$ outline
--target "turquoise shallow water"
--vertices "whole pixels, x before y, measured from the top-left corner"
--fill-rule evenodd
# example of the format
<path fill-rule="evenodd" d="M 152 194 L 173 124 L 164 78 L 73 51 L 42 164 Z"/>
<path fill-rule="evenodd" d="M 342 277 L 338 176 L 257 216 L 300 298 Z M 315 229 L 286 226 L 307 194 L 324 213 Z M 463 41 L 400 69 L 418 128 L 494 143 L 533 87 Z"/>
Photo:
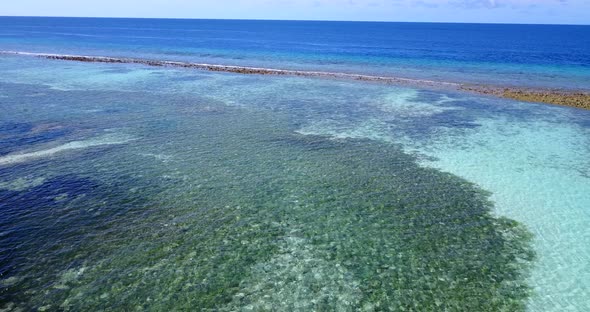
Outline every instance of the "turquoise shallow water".
<path fill-rule="evenodd" d="M 580 110 L 455 93 L 354 82 L 286 77 L 251 76 L 126 65 L 91 64 L 2 56 L 0 64 L 0 138 L 0 286 L 0 308 L 8 310 L 181 310 L 190 307 L 205 310 L 320 310 L 517 311 L 584 311 L 590 308 L 588 228 L 590 195 L 590 112 Z"/>

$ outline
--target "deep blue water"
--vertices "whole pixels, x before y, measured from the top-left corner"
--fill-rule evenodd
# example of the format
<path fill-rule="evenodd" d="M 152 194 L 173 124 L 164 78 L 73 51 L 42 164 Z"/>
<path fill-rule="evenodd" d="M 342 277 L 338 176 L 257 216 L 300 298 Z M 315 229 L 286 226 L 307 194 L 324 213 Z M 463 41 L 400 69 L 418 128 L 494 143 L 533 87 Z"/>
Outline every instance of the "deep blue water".
<path fill-rule="evenodd" d="M 7 50 L 64 53 L 83 53 L 99 55 L 135 56 L 210 62 L 214 63 L 369 73 L 465 82 L 479 82 L 501 84 L 517 84 L 590 89 L 590 26 L 481 24 L 351 22 L 212 20 L 72 18 L 0 17 L 0 49 Z"/>

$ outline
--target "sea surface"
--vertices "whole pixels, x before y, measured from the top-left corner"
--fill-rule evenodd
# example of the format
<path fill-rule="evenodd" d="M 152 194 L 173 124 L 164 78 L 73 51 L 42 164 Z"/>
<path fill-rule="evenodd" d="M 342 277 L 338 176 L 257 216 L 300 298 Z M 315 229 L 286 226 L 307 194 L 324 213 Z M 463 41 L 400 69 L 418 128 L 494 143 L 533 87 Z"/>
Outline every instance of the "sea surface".
<path fill-rule="evenodd" d="M 44 59 L 31 56 L 0 54 L 0 311 L 497 311 L 590 311 L 590 110 L 515 101 L 443 89 L 335 79 L 237 74 L 130 64 L 87 63 Z M 465 83 L 590 90 L 590 26 L 513 25 L 202 20 L 31 18 L 0 17 L 0 51 L 112 56 L 274 68 L 366 74 Z"/>

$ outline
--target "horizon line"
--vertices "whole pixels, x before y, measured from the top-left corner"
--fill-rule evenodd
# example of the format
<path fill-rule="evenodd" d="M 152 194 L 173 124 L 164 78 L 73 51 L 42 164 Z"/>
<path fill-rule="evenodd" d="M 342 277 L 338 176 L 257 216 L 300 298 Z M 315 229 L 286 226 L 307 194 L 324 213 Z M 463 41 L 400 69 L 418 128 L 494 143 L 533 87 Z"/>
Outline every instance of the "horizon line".
<path fill-rule="evenodd" d="M 404 21 L 382 20 L 354 20 L 320 19 L 283 19 L 261 18 L 212 18 L 190 17 L 124 17 L 102 16 L 64 16 L 50 15 L 46 16 L 24 15 L 0 15 L 0 18 L 58 18 L 101 19 L 152 19 L 175 20 L 207 20 L 230 21 L 263 21 L 308 22 L 338 22 L 361 23 L 420 23 L 443 24 L 464 24 L 487 25 L 536 25 L 559 26 L 590 26 L 590 24 L 574 24 L 544 23 L 529 23 L 507 22 L 472 22 L 450 21 Z"/>

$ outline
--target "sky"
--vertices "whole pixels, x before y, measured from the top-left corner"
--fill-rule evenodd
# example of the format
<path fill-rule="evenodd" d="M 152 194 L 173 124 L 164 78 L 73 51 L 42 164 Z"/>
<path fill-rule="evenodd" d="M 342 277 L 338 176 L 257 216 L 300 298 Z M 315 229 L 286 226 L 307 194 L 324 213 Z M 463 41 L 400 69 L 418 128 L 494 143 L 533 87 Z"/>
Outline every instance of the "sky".
<path fill-rule="evenodd" d="M 2 0 L 0 7 L 0 16 L 73 16 L 96 17 L 136 17 L 258 19 L 317 20 L 377 21 L 453 22 L 563 24 L 590 24 L 590 0 L 205 0 L 42 0 Z"/>

